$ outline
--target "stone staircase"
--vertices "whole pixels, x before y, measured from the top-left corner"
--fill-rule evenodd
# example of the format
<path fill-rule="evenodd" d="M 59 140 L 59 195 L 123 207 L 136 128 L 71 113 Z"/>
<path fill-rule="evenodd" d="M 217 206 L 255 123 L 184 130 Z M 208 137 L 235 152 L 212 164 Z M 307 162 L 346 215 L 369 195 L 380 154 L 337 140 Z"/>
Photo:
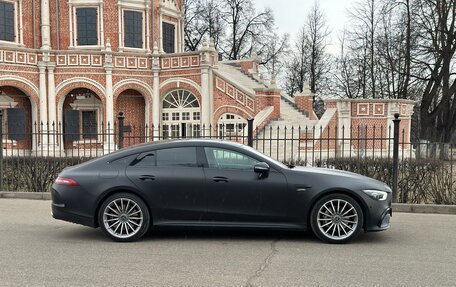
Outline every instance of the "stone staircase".
<path fill-rule="evenodd" d="M 297 159 L 299 154 L 299 134 L 306 131 L 306 126 L 309 132 L 318 121 L 313 121 L 309 119 L 306 113 L 299 111 L 294 103 L 289 99 L 282 97 L 281 100 L 281 115 L 280 119 L 271 121 L 258 133 L 254 142 L 254 147 L 258 149 L 259 151 L 280 161 L 292 159 Z"/>

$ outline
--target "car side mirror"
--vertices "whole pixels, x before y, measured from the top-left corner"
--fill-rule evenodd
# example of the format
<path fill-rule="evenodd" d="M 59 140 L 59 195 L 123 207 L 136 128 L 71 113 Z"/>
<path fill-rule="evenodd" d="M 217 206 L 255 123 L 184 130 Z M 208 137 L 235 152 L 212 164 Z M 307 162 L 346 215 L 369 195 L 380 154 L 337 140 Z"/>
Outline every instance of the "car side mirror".
<path fill-rule="evenodd" d="M 257 163 L 254 167 L 254 172 L 257 173 L 258 173 L 259 178 L 263 178 L 267 177 L 270 171 L 270 168 L 268 164 L 264 162 L 259 162 L 261 163 Z"/>

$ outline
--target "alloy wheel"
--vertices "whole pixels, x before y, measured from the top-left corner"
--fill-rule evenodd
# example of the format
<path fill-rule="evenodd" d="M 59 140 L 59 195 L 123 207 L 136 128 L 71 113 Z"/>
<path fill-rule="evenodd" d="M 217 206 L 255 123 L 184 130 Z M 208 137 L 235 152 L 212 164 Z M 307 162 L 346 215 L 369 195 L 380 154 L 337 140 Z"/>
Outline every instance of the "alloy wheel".
<path fill-rule="evenodd" d="M 349 238 L 357 229 L 359 221 L 359 216 L 356 208 L 349 202 L 343 199 L 331 199 L 322 204 L 317 215 L 317 222 L 319 230 L 326 237 L 333 240 L 343 240 Z"/>
<path fill-rule="evenodd" d="M 134 236 L 140 231 L 143 224 L 144 219 L 143 212 L 139 204 L 132 200 L 127 198 L 116 198 L 107 204 L 103 212 L 103 223 L 106 230 L 114 237 L 121 239 L 126 239 Z"/>

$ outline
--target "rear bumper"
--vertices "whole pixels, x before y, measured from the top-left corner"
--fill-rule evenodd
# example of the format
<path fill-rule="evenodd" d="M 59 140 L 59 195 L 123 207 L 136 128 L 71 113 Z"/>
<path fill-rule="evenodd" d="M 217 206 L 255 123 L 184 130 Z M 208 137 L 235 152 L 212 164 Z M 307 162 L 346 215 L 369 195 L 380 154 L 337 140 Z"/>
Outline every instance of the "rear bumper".
<path fill-rule="evenodd" d="M 53 188 L 51 192 L 52 200 L 52 204 L 51 211 L 53 218 L 60 220 L 66 221 L 87 226 L 92 227 L 96 227 L 95 220 L 93 216 L 88 216 L 82 212 L 79 207 L 78 201 L 75 197 L 74 192 L 67 192 Z M 80 205 L 85 206 L 83 204 Z"/>
<path fill-rule="evenodd" d="M 63 208 L 61 204 L 58 204 L 52 203 L 52 215 L 54 219 L 62 220 L 91 227 L 96 227 L 93 218 L 80 215 L 66 211 L 64 207 Z"/>

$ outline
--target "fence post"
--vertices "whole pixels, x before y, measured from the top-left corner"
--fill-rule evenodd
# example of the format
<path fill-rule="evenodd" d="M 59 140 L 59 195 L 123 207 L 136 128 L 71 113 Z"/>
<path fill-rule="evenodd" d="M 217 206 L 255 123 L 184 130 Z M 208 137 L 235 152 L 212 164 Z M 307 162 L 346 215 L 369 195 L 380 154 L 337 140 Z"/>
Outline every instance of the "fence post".
<path fill-rule="evenodd" d="M 250 119 L 246 121 L 248 122 L 248 146 L 253 147 L 253 125 L 254 119 Z"/>
<path fill-rule="evenodd" d="M 3 191 L 3 110 L 0 110 L 0 191 Z"/>
<path fill-rule="evenodd" d="M 392 192 L 393 190 L 392 198 L 393 202 L 397 202 L 398 177 L 399 157 L 399 125 L 401 120 L 399 118 L 399 113 L 395 113 L 397 114 L 394 114 L 394 118 L 393 123 L 394 123 L 393 144 L 393 181 Z"/>
<path fill-rule="evenodd" d="M 119 140 L 118 144 L 118 148 L 121 149 L 123 148 L 124 144 L 124 121 L 125 117 L 123 112 L 119 112 L 118 117 L 118 140 Z"/>

